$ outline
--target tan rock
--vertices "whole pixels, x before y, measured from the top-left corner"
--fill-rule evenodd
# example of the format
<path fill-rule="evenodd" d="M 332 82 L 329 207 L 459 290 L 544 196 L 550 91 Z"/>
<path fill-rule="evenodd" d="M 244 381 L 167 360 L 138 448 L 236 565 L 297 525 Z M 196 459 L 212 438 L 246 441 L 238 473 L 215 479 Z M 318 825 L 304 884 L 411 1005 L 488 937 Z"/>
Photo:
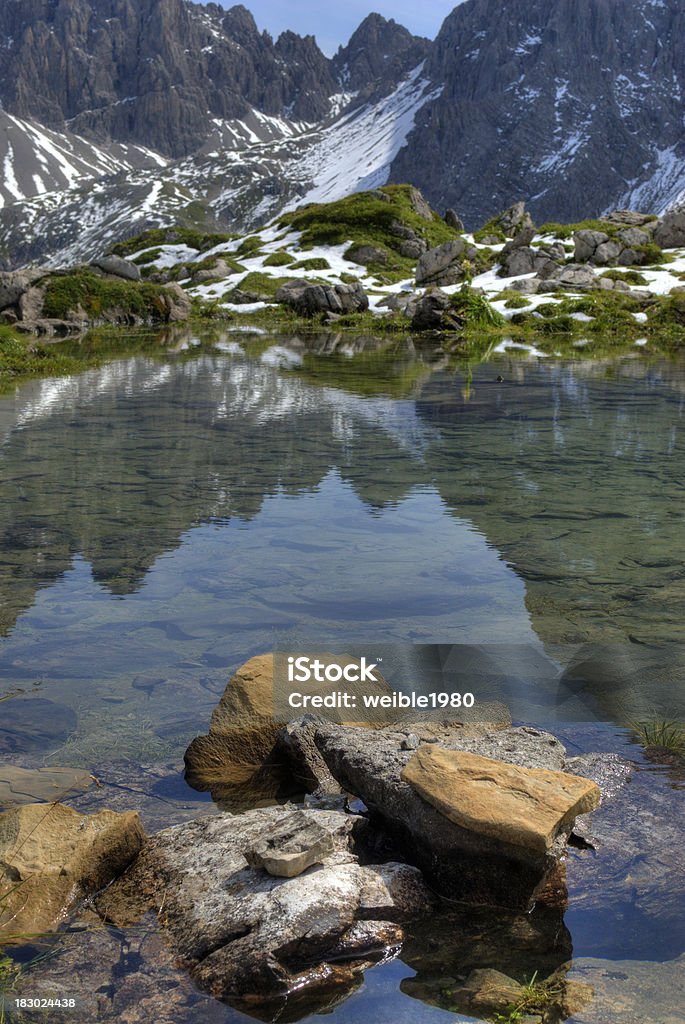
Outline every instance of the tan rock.
<path fill-rule="evenodd" d="M 0 808 L 14 805 L 41 802 L 52 802 L 65 799 L 70 795 L 84 791 L 93 783 L 93 778 L 87 771 L 71 768 L 55 768 L 25 769 L 8 765 L 0 765 Z"/>
<path fill-rule="evenodd" d="M 420 748 L 401 773 L 401 778 L 448 819 L 471 831 L 543 853 L 549 850 L 561 828 L 577 817 L 599 806 L 600 792 L 595 782 L 562 772 L 539 769 L 529 769 L 462 751 L 452 751 L 428 745 Z"/>
<path fill-rule="evenodd" d="M 521 985 L 514 979 L 494 969 L 476 969 L 470 973 L 463 986 L 454 991 L 454 998 L 457 1004 L 472 1012 L 487 1014 L 498 1012 L 506 1013 L 507 1007 L 514 1005 L 519 1001 L 523 990 Z"/>
<path fill-rule="evenodd" d="M 279 684 L 274 694 L 274 655 L 265 654 L 254 657 L 240 667 L 229 681 L 221 698 L 211 717 L 209 734 L 194 739 L 185 753 L 186 776 L 191 785 L 201 790 L 210 790 L 215 800 L 224 808 L 235 810 L 273 800 L 277 793 L 293 783 L 292 769 L 282 751 L 276 750 L 276 741 L 280 728 L 308 709 L 294 709 L 288 705 L 286 687 L 279 679 L 282 673 L 285 681 L 285 658 L 278 668 Z M 324 696 L 338 690 L 345 690 L 358 696 L 363 692 L 370 692 L 372 684 L 344 683 L 317 683 L 306 691 Z M 390 695 L 393 691 L 381 676 L 372 691 Z M 330 659 L 345 665 L 356 661 L 344 656 L 320 654 L 322 660 Z M 385 709 L 374 713 L 378 724 L 388 717 Z M 316 714 L 336 718 L 335 712 L 318 708 Z M 337 717 L 349 716 L 350 712 L 340 711 Z M 374 712 L 365 712 L 364 718 L 373 718 Z M 371 722 L 348 722 L 359 725 Z"/>
<path fill-rule="evenodd" d="M 6 942 L 13 938 L 53 930 L 79 900 L 100 890 L 125 870 L 141 849 L 145 836 L 138 814 L 133 812 L 119 813 L 107 810 L 91 816 L 81 814 L 61 803 L 24 805 L 0 814 L 0 933 Z"/>

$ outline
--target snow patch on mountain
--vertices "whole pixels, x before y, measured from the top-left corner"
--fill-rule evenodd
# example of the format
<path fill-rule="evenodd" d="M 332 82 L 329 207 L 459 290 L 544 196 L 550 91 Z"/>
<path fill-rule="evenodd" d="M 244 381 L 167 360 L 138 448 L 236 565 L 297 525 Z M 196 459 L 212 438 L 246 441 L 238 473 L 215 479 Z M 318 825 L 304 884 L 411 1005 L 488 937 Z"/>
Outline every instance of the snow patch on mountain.
<path fill-rule="evenodd" d="M 388 181 L 390 166 L 414 127 L 417 112 L 428 102 L 438 97 L 443 88 L 433 88 L 426 78 L 421 77 L 424 67 L 422 62 L 394 92 L 376 104 L 368 105 L 344 115 L 301 159 L 292 165 L 290 172 L 299 180 L 312 182 L 310 189 L 294 199 L 285 209 L 290 209 L 302 202 L 326 202 L 335 200 L 353 192 L 378 187 Z"/>

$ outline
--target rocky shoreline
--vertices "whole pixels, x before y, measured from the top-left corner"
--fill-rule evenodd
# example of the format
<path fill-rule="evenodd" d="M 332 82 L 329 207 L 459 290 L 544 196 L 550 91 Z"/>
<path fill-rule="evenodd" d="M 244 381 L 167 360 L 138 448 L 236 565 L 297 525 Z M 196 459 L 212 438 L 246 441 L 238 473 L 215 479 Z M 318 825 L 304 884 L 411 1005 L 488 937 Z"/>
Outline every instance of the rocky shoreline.
<path fill-rule="evenodd" d="M 368 967 L 398 955 L 411 964 L 417 937 L 430 920 L 451 930 L 459 917 L 466 932 L 486 913 L 507 935 L 493 955 L 460 952 L 461 974 L 449 987 L 449 1005 L 483 1020 L 525 1006 L 527 1024 L 555 1024 L 566 1019 L 609 1021 L 590 1013 L 596 971 L 588 961 L 577 976 L 569 974 L 572 952 L 562 920 L 569 903 L 565 875 L 570 850 L 597 851 L 597 871 L 605 888 L 623 859 L 622 844 L 649 845 L 636 823 L 635 798 L 632 765 L 613 754 L 569 755 L 559 739 L 535 727 L 513 727 L 499 707 L 482 719 L 429 720 L 342 724 L 309 715 L 289 722 L 273 716 L 273 661 L 266 655 L 247 662 L 230 680 L 207 736 L 196 739 L 186 753 L 187 777 L 195 787 L 209 789 L 224 809 L 145 836 L 136 812 L 101 811 L 89 815 L 60 803 L 39 803 L 61 779 L 14 774 L 0 817 L 0 937 L 5 946 L 25 942 L 27 934 L 97 929 L 150 929 L 164 939 L 164 961 L 184 991 L 189 977 L 204 992 L 260 1019 L 294 1020 L 334 1006 L 358 987 Z M 534 986 L 503 970 L 517 948 L 545 967 Z M 70 954 L 27 981 L 32 993 L 52 992 Z M 436 991 L 421 966 L 415 996 L 442 1005 L 444 984 Z M 66 780 L 74 795 L 86 782 L 81 777 Z M 290 798 L 278 797 L 289 782 Z"/>
<path fill-rule="evenodd" d="M 388 186 L 332 203 L 302 207 L 248 237 L 203 234 L 183 229 L 156 229 L 122 242 L 87 265 L 64 269 L 30 268 L 0 273 L 0 321 L 20 333 L 57 339 L 103 325 L 134 327 L 182 321 L 193 317 L 314 329 L 334 325 L 342 330 L 374 327 L 379 331 L 437 332 L 456 340 L 486 333 L 521 336 L 610 334 L 633 335 L 667 334 L 677 342 L 685 325 L 685 212 L 675 209 L 662 217 L 625 210 L 611 211 L 596 221 L 535 226 L 523 202 L 517 202 L 470 235 L 453 209 L 439 216 L 412 186 Z"/>

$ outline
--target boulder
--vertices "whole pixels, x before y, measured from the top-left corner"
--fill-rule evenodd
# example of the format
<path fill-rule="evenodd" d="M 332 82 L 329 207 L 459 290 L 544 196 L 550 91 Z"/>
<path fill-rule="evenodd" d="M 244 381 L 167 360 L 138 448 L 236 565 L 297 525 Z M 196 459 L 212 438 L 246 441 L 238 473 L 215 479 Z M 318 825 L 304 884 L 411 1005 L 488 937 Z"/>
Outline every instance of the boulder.
<path fill-rule="evenodd" d="M 618 265 L 623 246 L 617 241 L 610 239 L 598 245 L 590 261 L 600 265 Z"/>
<path fill-rule="evenodd" d="M 352 247 L 345 252 L 345 258 L 351 262 L 359 265 L 366 266 L 373 264 L 378 264 L 384 267 L 388 262 L 388 257 L 386 252 L 378 247 L 371 245 L 357 245 Z"/>
<path fill-rule="evenodd" d="M 434 218 L 432 209 L 420 191 L 416 188 L 412 187 L 409 192 L 409 201 L 415 213 L 426 221 L 432 222 Z"/>
<path fill-rule="evenodd" d="M 465 229 L 462 221 L 453 208 L 447 208 L 444 218 L 446 224 L 458 233 L 463 233 Z"/>
<path fill-rule="evenodd" d="M 525 247 L 521 247 L 502 253 L 501 262 L 500 276 L 507 277 L 515 277 L 532 273 L 535 269 L 536 255 L 536 251 L 530 248 Z"/>
<path fill-rule="evenodd" d="M 589 229 L 583 229 L 575 232 L 573 237 L 575 249 L 574 258 L 577 263 L 584 263 L 592 260 L 596 250 L 600 245 L 609 241 L 609 235 L 600 231 Z"/>
<path fill-rule="evenodd" d="M 178 283 L 171 283 L 165 287 L 159 298 L 160 308 L 166 322 L 181 322 L 189 319 L 192 311 L 192 302 L 191 298 Z"/>
<path fill-rule="evenodd" d="M 450 306 L 450 295 L 437 288 L 431 288 L 416 303 L 411 322 L 411 329 L 416 331 L 439 330 L 444 326 L 444 317 Z"/>
<path fill-rule="evenodd" d="M 416 281 L 418 285 L 429 283 L 456 283 L 465 276 L 458 263 L 464 253 L 466 245 L 463 239 L 455 239 L 427 251 L 420 257 L 416 271 Z M 447 281 L 445 276 L 454 277 L 455 280 Z"/>
<path fill-rule="evenodd" d="M 278 748 L 288 760 L 293 777 L 300 782 L 303 789 L 311 793 L 332 795 L 341 793 L 340 787 L 331 774 L 315 743 L 315 731 L 322 723 L 322 719 L 313 715 L 306 715 L 287 724 L 277 733 L 276 742 Z"/>
<path fill-rule="evenodd" d="M 511 287 L 512 289 L 521 293 L 522 294 L 536 294 L 540 287 L 541 281 L 537 278 L 531 278 L 527 277 L 512 282 Z"/>
<path fill-rule="evenodd" d="M 501 213 L 497 218 L 497 225 L 507 237 L 514 238 L 520 231 L 534 229 L 534 224 L 530 215 L 525 208 L 525 203 L 519 200 L 506 210 Z"/>
<path fill-rule="evenodd" d="M 47 275 L 48 271 L 43 268 L 33 268 L 19 271 L 0 272 L 0 311 L 19 305 L 22 295 L 36 282 Z"/>
<path fill-rule="evenodd" d="M 667 212 L 659 221 L 655 229 L 653 238 L 657 245 L 664 249 L 675 248 L 685 246 L 685 210 Z"/>
<path fill-rule="evenodd" d="M 393 293 L 378 303 L 379 307 L 386 307 L 395 312 L 399 311 L 405 313 L 409 316 L 413 316 L 417 305 L 421 298 L 421 293 L 410 291 L 402 291 L 404 292 Z"/>
<path fill-rule="evenodd" d="M 139 816 L 134 812 L 118 813 L 106 810 L 88 817 L 60 803 L 46 804 L 29 804 L 0 813 L 0 936 L 26 935 L 55 929 L 69 911 L 84 897 L 94 895 L 125 870 L 141 849 L 144 835 Z"/>
<path fill-rule="evenodd" d="M 418 752 L 402 749 L 403 734 L 359 729 L 342 729 L 329 725 L 316 730 L 316 742 L 331 772 L 344 789 L 360 798 L 374 817 L 385 825 L 410 861 L 421 868 L 435 887 L 449 898 L 516 909 L 527 908 L 532 898 L 541 899 L 542 885 L 548 875 L 557 869 L 572 823 L 569 819 L 562 825 L 551 847 L 538 843 L 523 845 L 509 835 L 498 837 L 469 829 L 449 818 L 428 802 L 403 777 L 403 772 L 411 760 L 434 746 L 420 746 Z M 484 737 L 455 739 L 440 745 L 446 750 L 465 750 L 475 753 L 497 749 L 501 760 L 511 764 L 510 758 L 526 761 L 526 767 L 557 767 L 564 748 L 556 739 L 537 730 L 507 729 Z"/>
<path fill-rule="evenodd" d="M 417 238 L 415 239 L 408 239 L 402 242 L 399 246 L 398 251 L 401 256 L 412 259 L 419 259 L 428 249 L 427 243 L 423 239 Z"/>
<path fill-rule="evenodd" d="M 294 712 L 288 705 L 283 685 L 274 690 L 274 656 L 269 654 L 254 657 L 240 667 L 229 681 L 219 703 L 212 714 L 208 735 L 196 737 L 185 752 L 186 778 L 190 785 L 201 791 L 210 791 L 215 801 L 225 808 L 240 809 L 260 801 L 322 788 L 328 792 L 335 791 L 323 760 L 315 755 L 305 731 L 289 736 L 286 727 Z M 346 683 L 345 690 L 358 696 L 369 691 L 371 684 Z M 316 693 L 324 696 L 340 688 L 340 683 L 316 683 Z M 387 720 L 387 712 L 364 712 L 365 724 Z M 391 694 L 392 690 L 381 676 L 373 688 L 375 693 Z M 345 656 L 320 654 L 321 659 L 330 658 L 343 665 L 355 661 Z M 336 712 L 320 711 L 320 715 L 335 716 Z M 304 716 L 303 722 L 308 722 L 311 716 Z"/>
<path fill-rule="evenodd" d="M 583 291 L 598 288 L 600 279 L 588 264 L 570 264 L 556 269 L 554 273 L 540 285 L 539 291 L 551 292 L 559 290 L 574 291 Z"/>
<path fill-rule="evenodd" d="M 97 257 L 91 261 L 90 266 L 100 270 L 104 273 L 131 281 L 140 281 L 142 276 L 140 268 L 132 262 L 115 255 L 104 255 Z"/>
<path fill-rule="evenodd" d="M 294 877 L 275 877 L 249 862 L 268 839 L 294 819 L 291 808 L 273 807 L 253 810 L 236 817 L 228 814 L 211 815 L 158 833 L 146 845 L 130 871 L 100 896 L 97 905 L 100 913 L 120 926 L 136 920 L 151 907 L 157 909 L 175 958 L 189 969 L 199 986 L 234 1006 L 266 1019 L 277 1019 L 287 1002 L 289 1020 L 326 1007 L 332 996 L 353 988 L 360 982 L 362 969 L 397 949 L 403 939 L 401 923 L 429 912 L 435 903 L 417 870 L 405 864 L 360 865 L 353 851 L 354 834 L 365 827 L 364 818 L 323 810 L 297 811 L 297 819 L 318 835 L 326 834 L 329 850 L 317 865 Z"/>
<path fill-rule="evenodd" d="M 469 831 L 544 853 L 552 847 L 561 830 L 578 816 L 592 810 L 599 805 L 599 789 L 594 782 L 562 772 L 536 768 L 527 768 L 462 751 L 451 751 L 431 746 L 421 747 L 401 772 L 401 778 L 442 814 Z"/>
<path fill-rule="evenodd" d="M 357 282 L 350 284 L 318 285 L 302 279 L 289 282 L 278 289 L 275 296 L 275 302 L 286 304 L 302 315 L 310 317 L 320 313 L 330 313 L 341 314 L 366 311 L 368 307 L 368 298 L 361 284 Z"/>
<path fill-rule="evenodd" d="M 651 233 L 655 229 L 657 222 L 657 218 L 651 214 L 645 214 L 634 211 L 626 210 L 614 210 L 607 214 L 603 215 L 603 220 L 613 224 L 624 225 L 630 227 L 638 227 Z"/>
<path fill-rule="evenodd" d="M 37 286 L 30 286 L 21 296 L 18 305 L 20 317 L 23 321 L 36 321 L 42 319 L 45 294 L 45 290 Z"/>
<path fill-rule="evenodd" d="M 617 236 L 623 246 L 627 248 L 645 246 L 653 240 L 651 234 L 636 227 L 628 227 L 619 231 Z"/>

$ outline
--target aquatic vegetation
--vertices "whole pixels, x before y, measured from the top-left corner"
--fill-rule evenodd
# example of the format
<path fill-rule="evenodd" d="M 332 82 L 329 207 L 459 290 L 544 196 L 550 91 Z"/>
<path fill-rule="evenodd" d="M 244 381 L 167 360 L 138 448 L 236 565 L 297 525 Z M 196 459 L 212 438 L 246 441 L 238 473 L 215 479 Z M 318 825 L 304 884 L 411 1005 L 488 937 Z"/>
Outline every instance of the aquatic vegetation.
<path fill-rule="evenodd" d="M 650 720 L 633 723 L 631 728 L 639 743 L 646 748 L 655 748 L 667 750 L 685 755 L 685 726 L 680 722 L 655 718 Z"/>

